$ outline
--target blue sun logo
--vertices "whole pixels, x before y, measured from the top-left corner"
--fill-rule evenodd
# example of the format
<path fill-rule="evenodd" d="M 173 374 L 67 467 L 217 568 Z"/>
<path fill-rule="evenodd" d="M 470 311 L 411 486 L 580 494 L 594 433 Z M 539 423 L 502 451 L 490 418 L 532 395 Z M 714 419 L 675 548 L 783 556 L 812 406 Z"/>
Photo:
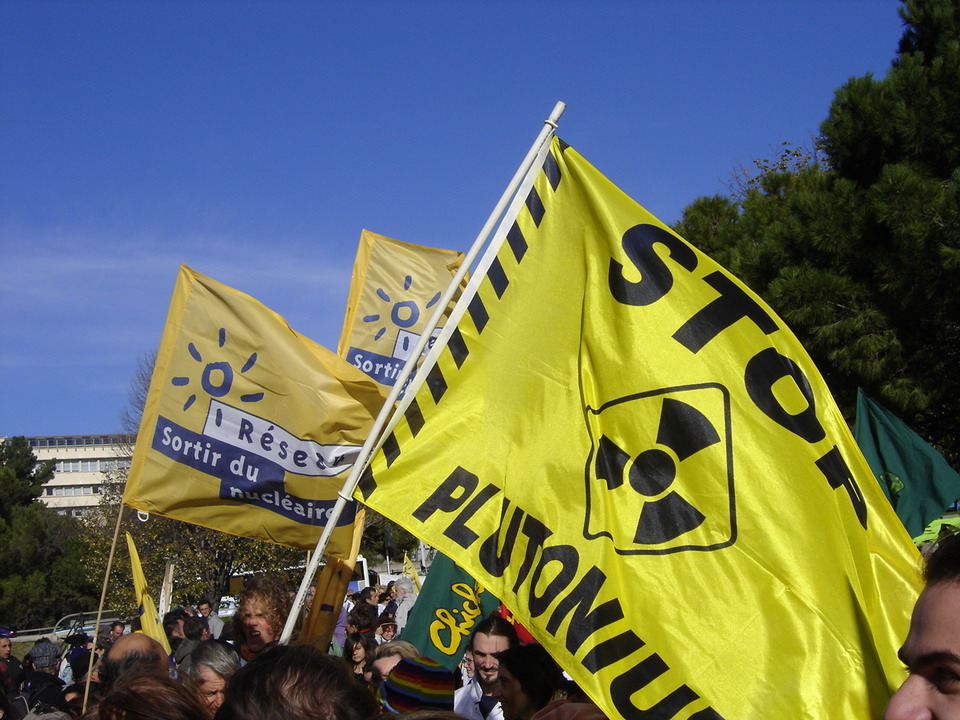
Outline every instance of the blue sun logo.
<path fill-rule="evenodd" d="M 406 300 L 394 302 L 389 294 L 382 288 L 378 288 L 376 292 L 379 298 L 388 304 L 393 303 L 390 312 L 390 320 L 399 328 L 406 329 L 415 325 L 420 318 L 421 311 L 416 302 L 412 300 Z M 380 314 L 371 314 L 363 317 L 363 322 L 368 323 L 382 322 Z M 427 310 L 434 306 L 440 299 L 442 293 L 438 292 L 426 303 L 424 309 Z M 409 275 L 404 277 L 403 291 L 409 291 L 413 283 L 413 277 Z M 379 340 L 387 330 L 386 326 L 381 326 L 375 334 L 374 340 Z"/>
<path fill-rule="evenodd" d="M 234 371 L 229 362 L 223 361 L 205 363 L 200 379 L 200 385 L 203 391 L 212 397 L 221 398 L 230 392 L 234 378 Z M 253 352 L 243 365 L 239 372 L 243 374 L 250 370 L 257 363 L 257 353 Z M 188 352 L 197 363 L 204 363 L 204 359 L 195 345 L 191 341 L 188 345 Z M 263 392 L 240 395 L 240 401 L 249 403 L 261 400 L 265 396 Z M 188 377 L 180 376 L 172 378 L 172 385 L 180 387 L 188 386 L 192 380 Z M 227 335 L 225 328 L 220 328 L 218 335 L 218 348 L 222 348 L 226 345 Z M 188 410 L 196 400 L 198 396 L 194 393 L 188 397 L 183 406 L 184 411 Z"/>

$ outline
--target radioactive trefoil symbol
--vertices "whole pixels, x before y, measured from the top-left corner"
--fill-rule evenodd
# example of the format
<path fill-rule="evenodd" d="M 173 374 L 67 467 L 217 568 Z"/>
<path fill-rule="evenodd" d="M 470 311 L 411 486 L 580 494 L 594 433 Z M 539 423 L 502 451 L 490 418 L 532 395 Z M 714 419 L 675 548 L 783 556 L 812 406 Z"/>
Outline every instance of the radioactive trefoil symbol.
<path fill-rule="evenodd" d="M 732 490 L 732 467 L 728 429 L 722 419 L 729 414 L 716 410 L 723 405 L 715 401 L 706 403 L 715 418 L 720 418 L 720 432 L 698 405 L 704 405 L 705 391 L 716 391 L 717 385 L 667 389 L 625 397 L 590 412 L 598 416 L 599 437 L 595 437 L 587 463 L 588 514 L 584 535 L 589 538 L 610 536 L 620 554 L 652 554 L 694 549 L 714 549 L 731 543 L 736 533 Z M 658 408 L 655 437 L 650 430 L 639 429 L 654 408 Z"/>

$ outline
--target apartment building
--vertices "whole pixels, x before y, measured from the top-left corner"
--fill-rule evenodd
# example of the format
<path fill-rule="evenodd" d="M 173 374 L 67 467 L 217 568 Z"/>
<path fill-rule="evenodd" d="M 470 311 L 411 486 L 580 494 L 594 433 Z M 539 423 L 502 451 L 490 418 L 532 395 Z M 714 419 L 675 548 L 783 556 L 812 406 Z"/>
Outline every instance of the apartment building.
<path fill-rule="evenodd" d="M 78 517 L 99 503 L 105 473 L 113 469 L 129 467 L 130 455 L 135 435 L 108 435 L 56 436 L 28 437 L 27 440 L 39 461 L 56 459 L 55 474 L 52 480 L 45 484 L 40 500 L 60 514 Z"/>

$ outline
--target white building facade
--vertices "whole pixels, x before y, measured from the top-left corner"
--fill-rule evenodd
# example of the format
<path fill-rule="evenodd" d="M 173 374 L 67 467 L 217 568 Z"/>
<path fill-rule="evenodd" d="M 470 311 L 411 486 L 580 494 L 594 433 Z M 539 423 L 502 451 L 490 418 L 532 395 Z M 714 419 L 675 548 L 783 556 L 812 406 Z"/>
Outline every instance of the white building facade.
<path fill-rule="evenodd" d="M 44 485 L 43 492 L 39 499 L 46 505 L 63 515 L 81 516 L 100 502 L 102 487 L 106 479 L 105 473 L 116 469 L 129 467 L 131 450 L 135 439 L 135 435 L 85 435 L 81 436 L 50 436 L 26 438 L 39 462 L 56 459 L 54 478 Z"/>

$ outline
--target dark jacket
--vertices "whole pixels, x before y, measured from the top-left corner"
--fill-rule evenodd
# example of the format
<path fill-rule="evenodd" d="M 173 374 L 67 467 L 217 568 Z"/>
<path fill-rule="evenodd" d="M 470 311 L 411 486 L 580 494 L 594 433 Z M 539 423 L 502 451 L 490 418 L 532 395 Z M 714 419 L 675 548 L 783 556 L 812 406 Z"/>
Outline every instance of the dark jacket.
<path fill-rule="evenodd" d="M 58 676 L 42 671 L 34 671 L 31 675 L 29 683 L 29 706 L 32 711 L 42 705 L 60 710 L 67 710 L 67 705 L 63 692 L 64 683 Z"/>
<path fill-rule="evenodd" d="M 17 658 L 12 656 L 5 661 L 0 659 L 0 685 L 6 691 L 8 695 L 14 695 L 18 693 L 25 676 L 25 672 L 23 666 Z"/>

